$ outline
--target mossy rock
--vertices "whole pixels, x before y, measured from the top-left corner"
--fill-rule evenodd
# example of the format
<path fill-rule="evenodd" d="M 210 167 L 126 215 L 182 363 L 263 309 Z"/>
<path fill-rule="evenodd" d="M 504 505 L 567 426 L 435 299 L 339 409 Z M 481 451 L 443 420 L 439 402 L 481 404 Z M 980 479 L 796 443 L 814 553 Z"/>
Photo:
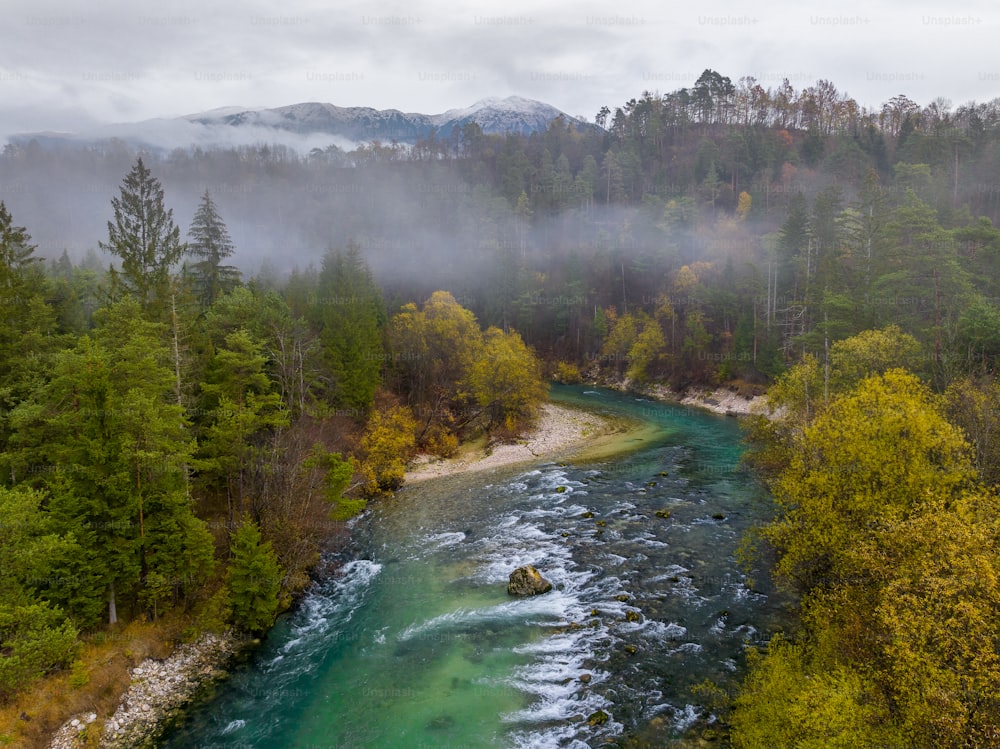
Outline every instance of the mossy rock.
<path fill-rule="evenodd" d="M 592 679 L 592 675 L 588 673 L 584 673 L 579 676 L 579 682 L 585 684 L 589 684 Z"/>
<path fill-rule="evenodd" d="M 713 519 L 718 520 L 725 520 L 726 518 L 725 514 L 721 513 L 714 513 L 712 516 Z"/>
<path fill-rule="evenodd" d="M 508 589 L 508 594 L 515 596 L 531 596 L 546 593 L 552 589 L 552 584 L 541 575 L 538 570 L 531 565 L 525 565 L 514 570 L 509 576 Z"/>
<path fill-rule="evenodd" d="M 600 527 L 605 527 L 606 525 L 606 521 L 602 520 L 598 520 L 597 522 L 596 520 L 596 525 Z"/>
<path fill-rule="evenodd" d="M 625 620 L 628 622 L 639 622 L 641 617 L 638 612 L 632 610 L 626 611 Z"/>
<path fill-rule="evenodd" d="M 655 512 L 655 516 L 660 518 L 667 519 L 671 518 L 671 511 L 669 510 L 662 509 Z"/>
<path fill-rule="evenodd" d="M 624 647 L 625 652 L 633 656 L 637 651 L 637 646 L 630 644 L 626 644 Z"/>
<path fill-rule="evenodd" d="M 620 602 L 627 602 L 630 600 L 630 596 L 627 594 L 619 594 L 615 596 L 616 600 Z"/>
<path fill-rule="evenodd" d="M 563 486 L 560 486 L 556 487 L 555 492 L 561 494 L 566 492 L 567 491 L 567 487 Z"/>
<path fill-rule="evenodd" d="M 665 471 L 663 471 L 658 474 L 658 475 L 662 477 L 667 477 L 669 476 L 669 472 Z"/>
<path fill-rule="evenodd" d="M 584 519 L 589 519 L 594 517 L 594 513 L 591 511 L 587 511 L 583 513 L 582 513 L 580 517 Z"/>
<path fill-rule="evenodd" d="M 602 710 L 598 710 L 587 717 L 588 724 L 592 727 L 603 725 L 609 720 L 608 714 Z"/>

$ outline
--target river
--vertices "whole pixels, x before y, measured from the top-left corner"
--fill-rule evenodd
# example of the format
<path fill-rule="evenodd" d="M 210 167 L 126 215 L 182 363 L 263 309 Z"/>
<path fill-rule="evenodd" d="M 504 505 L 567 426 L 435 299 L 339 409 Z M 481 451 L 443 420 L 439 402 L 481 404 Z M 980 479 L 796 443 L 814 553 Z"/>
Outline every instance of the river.
<path fill-rule="evenodd" d="M 194 709 L 163 745 L 176 749 L 198 747 L 442 749 L 461 747 L 536 747 L 661 746 L 712 733 L 717 720 L 693 686 L 706 680 L 732 685 L 742 672 L 744 645 L 764 640 L 782 621 L 783 606 L 762 578 L 750 588 L 733 555 L 743 532 L 770 512 L 767 497 L 739 465 L 741 431 L 735 419 L 604 390 L 555 386 L 553 401 L 643 421 L 652 428 L 614 457 L 566 465 L 549 462 L 495 473 L 449 477 L 406 488 L 355 522 L 356 555 L 331 580 L 316 586 L 293 612 L 283 617 L 248 663 L 237 668 L 212 700 Z M 552 592 L 526 600 L 507 597 L 506 580 L 513 568 L 531 563 L 556 586 Z M 607 722 L 586 720 L 602 711 Z"/>

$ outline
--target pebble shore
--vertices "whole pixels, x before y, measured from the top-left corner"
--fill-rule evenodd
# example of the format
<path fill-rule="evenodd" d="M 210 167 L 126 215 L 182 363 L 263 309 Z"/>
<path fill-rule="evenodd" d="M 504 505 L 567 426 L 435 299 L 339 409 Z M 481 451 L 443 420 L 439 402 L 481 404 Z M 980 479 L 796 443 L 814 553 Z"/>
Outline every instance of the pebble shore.
<path fill-rule="evenodd" d="M 146 659 L 132 670 L 132 682 L 113 715 L 101 724 L 96 713 L 76 715 L 57 731 L 49 745 L 49 749 L 84 749 L 89 732 L 96 728 L 101 731 L 99 746 L 103 749 L 130 749 L 155 745 L 170 719 L 175 716 L 207 686 L 226 675 L 225 669 L 241 646 L 240 640 L 229 634 L 220 635 L 208 633 L 193 643 L 181 646 L 165 660 Z"/>

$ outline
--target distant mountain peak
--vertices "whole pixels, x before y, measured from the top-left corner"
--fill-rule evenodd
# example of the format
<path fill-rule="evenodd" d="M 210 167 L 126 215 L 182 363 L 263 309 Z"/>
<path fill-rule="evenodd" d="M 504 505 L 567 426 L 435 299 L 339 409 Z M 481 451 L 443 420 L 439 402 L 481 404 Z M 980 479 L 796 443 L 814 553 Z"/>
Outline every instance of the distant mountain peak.
<path fill-rule="evenodd" d="M 46 136 L 35 133 L 16 136 L 20 141 L 34 137 L 54 144 L 99 142 L 113 138 L 166 150 L 196 146 L 212 147 L 251 143 L 281 143 L 303 151 L 335 145 L 349 150 L 359 144 L 373 142 L 411 144 L 435 134 L 438 139 L 450 138 L 457 127 L 459 132 L 470 123 L 476 123 L 486 135 L 543 133 L 558 116 L 582 130 L 597 127 L 571 116 L 546 103 L 518 96 L 483 98 L 468 106 L 433 115 L 367 107 L 343 107 L 328 103 L 312 101 L 271 108 L 227 106 L 172 119 L 158 119 L 135 123 L 103 126 L 96 132 Z"/>
<path fill-rule="evenodd" d="M 589 126 L 546 103 L 518 96 L 483 98 L 468 107 L 449 110 L 440 114 L 405 113 L 396 109 L 379 110 L 369 107 L 343 107 L 321 102 L 306 102 L 269 109 L 224 108 L 186 117 L 188 121 L 205 125 L 226 125 L 236 127 L 262 127 L 308 135 L 325 134 L 357 142 L 367 142 L 375 140 L 411 143 L 426 137 L 434 130 L 440 135 L 449 135 L 453 129 L 475 121 L 486 134 L 531 133 L 545 130 L 554 119 L 561 116 L 584 127 Z"/>

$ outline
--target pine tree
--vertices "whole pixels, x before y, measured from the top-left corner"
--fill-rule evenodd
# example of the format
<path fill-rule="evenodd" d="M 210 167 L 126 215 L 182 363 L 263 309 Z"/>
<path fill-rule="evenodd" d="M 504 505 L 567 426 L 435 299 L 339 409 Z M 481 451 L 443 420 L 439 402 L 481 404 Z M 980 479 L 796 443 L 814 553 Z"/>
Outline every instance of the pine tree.
<path fill-rule="evenodd" d="M 173 211 L 164 207 L 164 194 L 161 184 L 150 172 L 139 158 L 129 174 L 123 179 L 119 197 L 111 199 L 115 220 L 108 222 L 108 241 L 99 243 L 101 249 L 121 259 L 121 270 L 112 269 L 112 287 L 120 287 L 137 298 L 145 312 L 165 313 L 169 294 L 170 272 L 186 249 L 180 238 L 180 230 L 173 222 Z"/>
<path fill-rule="evenodd" d="M 220 296 L 226 293 L 236 286 L 241 278 L 237 267 L 222 264 L 224 260 L 233 255 L 235 249 L 227 228 L 219 214 L 208 190 L 206 190 L 188 232 L 189 241 L 186 253 L 197 260 L 190 268 L 196 291 L 203 306 L 208 307 Z"/>

